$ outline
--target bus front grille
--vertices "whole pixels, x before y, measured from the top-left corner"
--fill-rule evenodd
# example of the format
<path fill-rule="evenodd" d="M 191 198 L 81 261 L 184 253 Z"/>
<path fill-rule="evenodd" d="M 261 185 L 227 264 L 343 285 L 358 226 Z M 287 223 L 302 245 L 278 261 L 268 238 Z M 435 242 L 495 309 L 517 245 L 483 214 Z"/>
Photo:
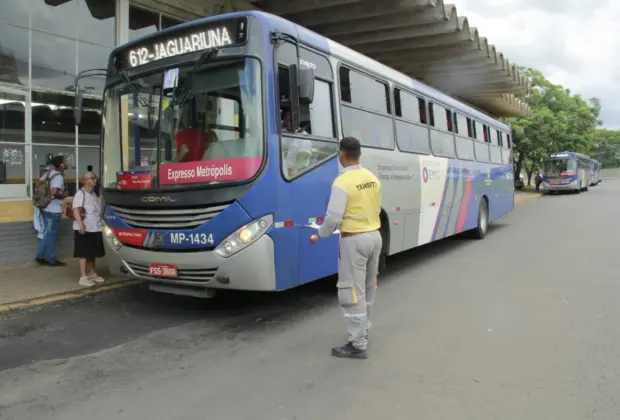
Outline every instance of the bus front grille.
<path fill-rule="evenodd" d="M 177 272 L 178 276 L 174 278 L 168 278 L 154 277 L 149 275 L 149 269 L 148 265 L 126 262 L 127 266 L 136 274 L 143 278 L 151 279 L 155 281 L 160 280 L 200 283 L 206 283 L 213 279 L 217 268 L 189 269 L 178 269 Z"/>
<path fill-rule="evenodd" d="M 188 230 L 193 229 L 212 219 L 229 206 L 229 204 L 197 208 L 173 209 L 148 209 L 130 208 L 118 206 L 111 206 L 121 220 L 131 227 L 145 229 L 172 230 Z"/>

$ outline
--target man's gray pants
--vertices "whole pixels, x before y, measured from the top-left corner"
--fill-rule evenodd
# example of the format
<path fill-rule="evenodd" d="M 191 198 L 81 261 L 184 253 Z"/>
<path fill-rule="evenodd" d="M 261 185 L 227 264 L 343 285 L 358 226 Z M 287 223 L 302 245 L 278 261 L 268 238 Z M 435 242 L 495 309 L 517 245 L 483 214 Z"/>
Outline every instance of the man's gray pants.
<path fill-rule="evenodd" d="M 382 239 L 379 231 L 375 231 L 341 238 L 339 247 L 338 281 L 337 285 L 339 302 L 344 313 L 348 335 L 348 340 L 356 349 L 365 350 L 368 344 L 366 337 L 371 327 L 370 316 L 376 293 L 379 258 L 382 247 Z"/>

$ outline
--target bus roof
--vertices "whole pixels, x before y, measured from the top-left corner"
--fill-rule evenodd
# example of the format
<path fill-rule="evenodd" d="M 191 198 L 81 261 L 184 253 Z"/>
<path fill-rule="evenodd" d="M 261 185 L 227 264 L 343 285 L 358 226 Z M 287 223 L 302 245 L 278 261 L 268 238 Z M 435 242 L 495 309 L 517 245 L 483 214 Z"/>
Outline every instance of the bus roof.
<path fill-rule="evenodd" d="M 274 29 L 282 31 L 287 29 L 296 32 L 301 43 L 318 50 L 358 65 L 403 87 L 411 89 L 426 97 L 462 113 L 466 113 L 488 124 L 504 130 L 510 131 L 510 127 L 484 113 L 414 79 L 353 50 L 306 28 L 280 17 L 268 13 L 256 12 L 247 12 L 266 22 Z"/>
<path fill-rule="evenodd" d="M 278 16 L 260 11 L 245 11 L 213 16 L 187 22 L 171 27 L 159 32 L 145 35 L 122 46 L 115 49 L 112 54 L 116 54 L 118 49 L 137 44 L 153 36 L 158 36 L 176 32 L 178 30 L 201 26 L 202 24 L 223 18 L 230 18 L 246 16 L 253 16 L 263 22 L 266 26 L 275 31 L 287 33 L 296 33 L 300 42 L 305 45 L 328 54 L 356 64 L 384 78 L 405 88 L 409 88 L 418 93 L 438 103 L 476 118 L 482 122 L 503 130 L 510 132 L 510 126 L 493 118 L 471 106 L 465 104 L 438 90 L 428 86 L 345 46 L 329 39 L 309 29 Z"/>
<path fill-rule="evenodd" d="M 564 151 L 562 152 L 554 152 L 549 154 L 549 158 L 556 158 L 573 157 L 577 157 L 592 160 L 589 156 L 576 152 L 568 151 Z"/>

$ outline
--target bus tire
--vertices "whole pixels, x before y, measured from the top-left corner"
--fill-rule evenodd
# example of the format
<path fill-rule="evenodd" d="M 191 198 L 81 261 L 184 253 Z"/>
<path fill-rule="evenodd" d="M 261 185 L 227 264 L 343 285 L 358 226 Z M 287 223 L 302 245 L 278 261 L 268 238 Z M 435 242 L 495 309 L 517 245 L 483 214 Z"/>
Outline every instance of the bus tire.
<path fill-rule="evenodd" d="M 470 231 L 472 239 L 477 239 L 479 240 L 484 239 L 488 231 L 489 220 L 488 213 L 488 201 L 483 197 L 480 201 L 478 215 L 478 220 L 477 227 Z"/>

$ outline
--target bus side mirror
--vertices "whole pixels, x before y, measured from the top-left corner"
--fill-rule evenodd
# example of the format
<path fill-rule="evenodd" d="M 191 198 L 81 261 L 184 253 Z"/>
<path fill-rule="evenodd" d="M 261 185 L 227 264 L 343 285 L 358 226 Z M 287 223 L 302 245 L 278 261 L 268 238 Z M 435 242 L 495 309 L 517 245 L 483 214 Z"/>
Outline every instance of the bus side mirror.
<path fill-rule="evenodd" d="M 82 114 L 82 92 L 78 90 L 75 95 L 74 112 L 75 125 L 79 126 L 81 124 Z"/>
<path fill-rule="evenodd" d="M 314 97 L 314 69 L 305 67 L 299 67 L 299 76 L 298 80 L 299 88 L 299 104 L 312 104 Z"/>

